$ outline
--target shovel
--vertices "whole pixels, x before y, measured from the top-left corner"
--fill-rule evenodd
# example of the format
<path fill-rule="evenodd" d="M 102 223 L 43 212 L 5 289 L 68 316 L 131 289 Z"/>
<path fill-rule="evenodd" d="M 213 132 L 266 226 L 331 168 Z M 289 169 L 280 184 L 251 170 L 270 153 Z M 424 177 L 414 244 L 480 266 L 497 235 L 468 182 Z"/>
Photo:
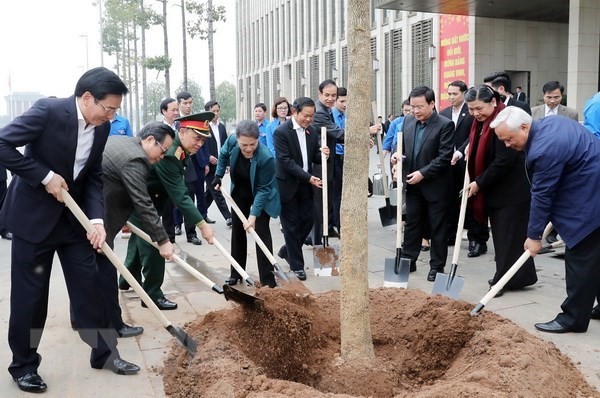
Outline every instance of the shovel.
<path fill-rule="evenodd" d="M 383 155 L 382 146 L 381 129 L 377 134 L 377 142 L 380 149 L 379 152 L 380 163 L 382 168 L 382 174 L 384 194 L 386 205 L 378 209 L 379 211 L 381 222 L 383 227 L 396 224 L 397 222 L 397 205 L 395 206 L 391 205 L 389 191 L 388 177 L 384 163 L 384 159 Z M 377 111 L 376 102 L 373 100 L 372 105 L 373 120 L 377 120 Z"/>
<path fill-rule="evenodd" d="M 495 297 L 498 292 L 504 287 L 529 258 L 531 254 L 529 250 L 525 250 L 523 254 L 519 258 L 511 267 L 500 279 L 497 283 L 492 286 L 488 292 L 471 311 L 470 314 L 474 316 L 479 314 L 483 308 L 487 305 L 490 300 Z M 549 234 L 552 229 L 552 224 L 549 222 L 544 231 L 542 237 L 542 241 Z"/>
<path fill-rule="evenodd" d="M 295 274 L 292 272 L 287 273 L 283 271 L 282 267 L 278 264 L 276 259 L 253 228 L 249 228 L 249 231 L 256 243 L 258 245 L 274 267 L 274 273 L 278 280 L 279 280 L 284 284 L 292 283 L 304 286 Z M 221 192 L 226 199 L 230 202 L 232 208 L 243 223 L 249 222 L 237 204 L 226 190 L 221 190 Z"/>
<path fill-rule="evenodd" d="M 459 295 L 463 288 L 465 279 L 462 277 L 456 275 L 456 273 L 464 225 L 468 197 L 467 190 L 470 181 L 468 171 L 468 156 L 467 158 L 465 168 L 465 173 L 461 200 L 459 217 L 453 253 L 452 263 L 449 274 L 439 273 L 438 272 L 432 289 L 432 294 L 438 294 L 449 297 L 454 299 L 458 299 Z"/>
<path fill-rule="evenodd" d="M 246 294 L 228 285 L 225 285 L 223 290 L 226 299 L 238 302 L 245 305 L 252 305 L 256 306 L 261 304 L 263 300 L 251 295 Z M 213 244 L 229 262 L 247 284 L 249 286 L 254 286 L 255 282 L 254 281 L 239 264 L 213 235 Z"/>
<path fill-rule="evenodd" d="M 339 276 L 340 269 L 339 266 L 339 246 L 329 246 L 328 239 L 328 231 L 329 227 L 328 220 L 329 216 L 328 197 L 328 179 L 327 175 L 328 171 L 327 158 L 325 154 L 321 153 L 322 179 L 322 206 L 323 210 L 322 239 L 323 247 L 314 249 L 313 254 L 314 274 L 318 276 Z M 321 146 L 327 146 L 327 132 L 326 127 L 321 127 Z"/>
<path fill-rule="evenodd" d="M 402 249 L 401 249 L 403 233 L 402 228 L 403 228 L 402 223 L 397 223 L 396 244 L 396 253 L 395 258 L 385 258 L 384 277 L 383 287 L 407 288 L 411 262 L 410 258 L 402 258 Z M 403 184 L 402 179 L 402 162 L 398 161 L 398 182 L 396 192 L 397 204 L 402 204 L 402 199 Z M 402 205 L 396 207 L 396 220 L 402 220 Z M 398 139 L 398 151 L 402 153 L 402 140 Z"/>
<path fill-rule="evenodd" d="M 175 262 L 183 268 L 192 275 L 212 289 L 215 293 L 223 294 L 223 288 L 213 282 L 204 275 L 194 268 L 175 253 L 174 258 Z M 133 224 L 128 221 L 127 224 L 128 228 L 136 235 L 142 239 L 156 248 L 159 249 L 158 243 L 152 241 L 149 235 Z"/>
<path fill-rule="evenodd" d="M 160 310 L 125 266 L 105 241 L 101 248 L 103 252 L 128 283 L 136 292 L 165 329 L 193 356 L 197 353 L 197 344 L 188 334 L 179 327 L 174 325 L 164 316 Z M 65 189 L 62 189 L 62 196 L 65 204 L 88 233 L 95 231 L 95 229 L 91 222 L 83 212 L 79 206 Z"/>

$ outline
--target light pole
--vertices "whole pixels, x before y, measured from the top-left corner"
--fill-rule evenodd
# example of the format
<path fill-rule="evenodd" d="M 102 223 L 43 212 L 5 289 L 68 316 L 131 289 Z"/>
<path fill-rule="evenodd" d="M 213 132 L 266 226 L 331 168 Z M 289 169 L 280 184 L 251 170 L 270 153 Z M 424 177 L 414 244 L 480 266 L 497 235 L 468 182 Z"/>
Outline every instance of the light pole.
<path fill-rule="evenodd" d="M 81 38 L 85 38 L 85 42 L 86 60 L 86 70 L 89 70 L 89 53 L 88 40 L 88 36 L 87 34 L 83 34 L 78 36 Z"/>

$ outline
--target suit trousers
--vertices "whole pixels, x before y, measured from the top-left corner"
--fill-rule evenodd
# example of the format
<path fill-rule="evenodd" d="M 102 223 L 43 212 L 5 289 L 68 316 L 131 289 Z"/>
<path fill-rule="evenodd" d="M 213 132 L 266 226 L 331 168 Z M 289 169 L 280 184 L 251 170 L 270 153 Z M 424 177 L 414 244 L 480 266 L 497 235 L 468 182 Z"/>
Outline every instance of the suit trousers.
<path fill-rule="evenodd" d="M 45 242 L 34 244 L 14 235 L 12 243 L 11 286 L 11 306 L 8 337 L 9 345 L 13 354 L 12 361 L 8 370 L 14 379 L 38 369 L 41 359 L 37 352 L 47 316 L 50 277 L 54 255 L 56 252 L 60 260 L 79 335 L 82 340 L 92 348 L 90 362 L 93 367 L 102 367 L 106 362 L 119 356 L 117 348 L 117 333 L 109 325 L 104 306 L 94 252 L 85 236 L 74 229 L 67 217 L 63 215 Z"/>
<path fill-rule="evenodd" d="M 247 243 L 248 235 L 244 229 L 243 224 L 235 212 L 232 215 L 231 254 L 244 270 L 246 269 L 247 255 Z M 276 284 L 273 272 L 273 266 L 258 245 L 256 243 L 256 253 L 260 282 L 264 286 L 276 287 Z M 269 224 L 271 218 L 267 213 L 263 211 L 260 216 L 256 218 L 255 227 L 255 231 L 266 246 L 272 253 L 272 239 Z M 241 210 L 245 217 L 248 218 L 250 214 L 250 210 L 253 203 L 253 198 L 245 197 L 241 197 L 233 194 L 232 198 Z M 231 278 L 241 278 L 237 271 L 231 266 Z"/>
<path fill-rule="evenodd" d="M 556 321 L 563 326 L 578 332 L 583 332 L 587 330 L 590 320 L 590 316 L 596 296 L 600 297 L 600 269 L 598 262 L 600 255 L 600 228 L 598 228 L 573 247 L 566 247 L 565 253 L 566 283 L 566 287 L 567 297 L 561 305 L 562 312 L 556 317 Z"/>
<path fill-rule="evenodd" d="M 227 219 L 232 218 L 231 213 L 225 199 L 220 191 L 216 190 L 212 185 L 212 182 L 215 177 L 215 173 L 216 169 L 211 166 L 210 170 L 205 179 L 207 183 L 206 186 L 205 198 L 206 210 L 210 207 L 213 201 L 216 203 L 219 210 L 224 218 Z"/>
<path fill-rule="evenodd" d="M 0 180 L 0 209 L 2 209 L 2 208 L 7 191 L 7 181 L 5 180 Z M 10 232 L 5 229 L 0 227 L 0 233 L 5 234 L 3 233 Z"/>
<path fill-rule="evenodd" d="M 197 236 L 195 229 L 196 228 L 195 224 L 187 222 L 180 213 L 179 209 L 175 208 L 173 203 L 170 198 L 165 202 L 163 210 L 162 219 L 163 225 L 168 235 L 171 242 L 174 243 L 175 241 L 175 226 L 184 223 L 185 230 L 187 239 L 190 239 L 195 236 Z M 191 194 L 190 196 L 194 201 L 194 198 Z M 189 189 L 188 192 L 189 195 Z"/>
<path fill-rule="evenodd" d="M 340 223 L 341 199 L 342 195 L 343 173 L 344 155 L 336 155 L 334 165 L 334 178 L 333 189 L 330 189 L 330 192 L 333 191 L 333 195 L 332 211 L 329 218 L 330 222 L 330 226 L 335 226 L 339 231 Z"/>
<path fill-rule="evenodd" d="M 295 195 L 289 202 L 281 202 L 281 209 L 280 218 L 282 225 L 285 243 L 287 251 L 287 260 L 292 271 L 304 270 L 304 260 L 302 250 L 302 246 L 304 241 L 310 232 L 313 222 L 314 203 L 312 186 L 308 183 L 300 182 Z"/>
<path fill-rule="evenodd" d="M 467 234 L 469 242 L 487 243 L 489 239 L 489 229 L 487 223 L 482 223 L 476 220 L 474 216 L 473 209 L 467 205 L 466 215 L 465 220 L 465 226 L 468 230 Z"/>
<path fill-rule="evenodd" d="M 448 253 L 447 237 L 448 231 L 446 219 L 447 209 L 448 208 L 447 199 L 443 199 L 436 201 L 428 201 L 422 194 L 421 187 L 417 186 L 408 186 L 406 193 L 406 220 L 404 240 L 404 252 L 411 260 L 411 265 L 416 266 L 416 262 L 421 251 L 422 238 L 427 236 L 426 226 L 428 222 L 430 229 L 430 268 L 433 270 L 443 271 L 445 266 Z"/>
<path fill-rule="evenodd" d="M 125 266 L 142 286 L 151 299 L 154 300 L 164 297 L 161 287 L 164 281 L 165 261 L 157 249 L 132 233 L 129 240 L 125 262 Z M 139 219 L 135 214 L 129 219 L 133 224 L 141 228 Z M 122 276 L 119 281 L 119 285 L 126 286 L 127 283 Z"/>

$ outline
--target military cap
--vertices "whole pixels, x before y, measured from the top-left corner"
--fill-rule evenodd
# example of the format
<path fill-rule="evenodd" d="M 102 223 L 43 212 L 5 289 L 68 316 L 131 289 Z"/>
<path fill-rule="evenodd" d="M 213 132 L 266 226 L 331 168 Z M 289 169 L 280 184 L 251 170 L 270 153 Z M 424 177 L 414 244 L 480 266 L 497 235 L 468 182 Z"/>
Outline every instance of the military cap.
<path fill-rule="evenodd" d="M 214 117 L 216 115 L 212 112 L 202 112 L 194 114 L 177 118 L 178 119 L 174 119 L 179 122 L 181 128 L 186 128 L 193 129 L 196 133 L 205 138 L 211 137 L 211 129 L 209 123 Z"/>

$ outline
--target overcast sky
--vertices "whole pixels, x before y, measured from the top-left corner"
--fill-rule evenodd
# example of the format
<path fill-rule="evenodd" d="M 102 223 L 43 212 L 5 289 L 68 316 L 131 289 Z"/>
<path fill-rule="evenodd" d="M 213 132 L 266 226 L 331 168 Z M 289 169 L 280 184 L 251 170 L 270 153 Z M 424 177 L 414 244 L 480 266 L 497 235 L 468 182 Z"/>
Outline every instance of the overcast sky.
<path fill-rule="evenodd" d="M 88 68 L 100 66 L 99 25 L 99 11 L 92 0 L 17 0 L 2 2 L 0 17 L 0 36 L 2 40 L 0 67 L 0 114 L 6 114 L 5 96 L 9 95 L 9 75 L 12 92 L 30 91 L 61 97 L 72 95 L 78 77 Z M 235 14 L 235 2 L 231 0 L 214 0 L 214 5 L 224 5 L 227 10 L 227 22 L 215 24 L 215 79 L 217 84 L 226 79 L 235 84 L 236 63 L 235 44 Z M 182 80 L 182 43 L 181 9 L 174 4 L 180 4 L 180 0 L 169 0 L 168 13 L 169 52 L 174 64 L 171 70 L 171 87 L 174 91 Z M 188 38 L 188 78 L 201 84 L 203 97 L 208 98 L 207 42 Z M 153 27 L 147 38 L 147 56 L 161 55 L 163 50 L 162 27 Z M 114 59 L 104 54 L 104 66 L 111 68 L 115 65 Z M 156 71 L 148 71 L 148 81 L 156 80 Z M 148 1 L 158 12 L 161 4 L 155 1 Z"/>

